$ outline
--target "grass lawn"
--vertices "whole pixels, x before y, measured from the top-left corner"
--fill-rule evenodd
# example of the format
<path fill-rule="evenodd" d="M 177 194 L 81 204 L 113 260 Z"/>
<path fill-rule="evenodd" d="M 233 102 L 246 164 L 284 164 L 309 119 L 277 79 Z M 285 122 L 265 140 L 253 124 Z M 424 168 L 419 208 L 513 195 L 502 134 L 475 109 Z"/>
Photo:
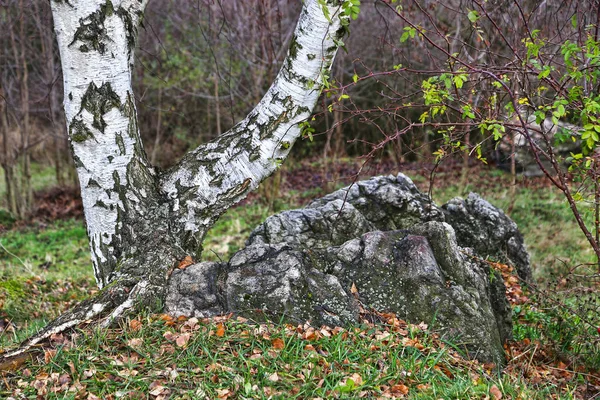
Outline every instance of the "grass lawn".
<path fill-rule="evenodd" d="M 278 323 L 267 325 L 225 316 L 212 319 L 175 319 L 162 315 L 144 315 L 108 330 L 80 330 L 72 336 L 57 335 L 41 354 L 12 369 L 0 368 L 0 398 L 54 398 L 58 399 L 135 398 L 180 399 L 311 398 L 512 399 L 590 398 L 600 392 L 597 372 L 600 367 L 599 309 L 595 288 L 580 282 L 564 282 L 553 275 L 577 264 L 595 260 L 558 192 L 544 185 L 521 181 L 512 199 L 509 176 L 491 168 L 475 168 L 462 185 L 454 171 L 439 172 L 432 194 L 438 205 L 455 196 L 475 191 L 492 203 L 508 211 L 524 234 L 541 287 L 526 293 L 526 301 L 514 304 L 514 342 L 507 347 L 508 366 L 502 373 L 492 367 L 463 359 L 458 349 L 440 339 L 423 324 L 410 325 L 389 314 L 378 314 L 378 325 L 366 321 L 357 327 L 316 327 Z M 0 348 L 15 344 L 66 309 L 95 291 L 83 221 L 77 219 L 34 224 L 4 232 L 0 239 Z M 295 176 L 293 171 L 282 186 L 273 210 L 269 210 L 257 196 L 223 216 L 205 240 L 205 259 L 228 259 L 244 242 L 251 230 L 273 212 L 296 207 L 325 192 L 320 187 L 296 188 L 291 185 Z M 428 176 L 406 170 L 422 190 L 428 190 Z"/>

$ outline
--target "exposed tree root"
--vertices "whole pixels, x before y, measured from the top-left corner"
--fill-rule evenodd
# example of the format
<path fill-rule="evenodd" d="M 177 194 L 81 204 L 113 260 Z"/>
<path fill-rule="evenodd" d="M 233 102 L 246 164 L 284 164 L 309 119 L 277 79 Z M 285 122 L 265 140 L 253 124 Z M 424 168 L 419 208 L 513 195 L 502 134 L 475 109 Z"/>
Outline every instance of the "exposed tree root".
<path fill-rule="evenodd" d="M 54 335 L 65 332 L 73 328 L 84 325 L 105 328 L 143 306 L 150 305 L 149 301 L 156 301 L 163 289 L 151 284 L 144 279 L 136 283 L 129 282 L 116 282 L 106 287 L 96 296 L 80 303 L 70 310 L 62 314 L 37 333 L 23 342 L 16 348 L 0 355 L 0 370 L 9 370 L 14 369 L 15 365 L 19 365 L 38 351 L 40 346 Z"/>

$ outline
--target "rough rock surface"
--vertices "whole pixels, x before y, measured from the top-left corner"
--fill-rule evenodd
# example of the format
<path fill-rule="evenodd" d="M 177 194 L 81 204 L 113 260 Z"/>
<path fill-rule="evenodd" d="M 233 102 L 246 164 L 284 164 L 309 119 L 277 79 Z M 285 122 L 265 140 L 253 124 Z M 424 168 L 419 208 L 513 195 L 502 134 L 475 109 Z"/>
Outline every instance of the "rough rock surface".
<path fill-rule="evenodd" d="M 523 243 L 523 238 L 516 225 L 502 210 L 495 207 L 475 193 L 470 193 L 466 199 L 457 197 L 451 200 L 443 206 L 447 222 L 454 227 L 457 237 L 458 244 L 464 247 L 471 247 L 479 256 L 488 257 L 514 265 L 520 278 L 526 281 L 531 280 L 530 257 Z"/>
<path fill-rule="evenodd" d="M 504 362 L 503 342 L 511 336 L 511 317 L 501 277 L 481 259 L 488 256 L 502 257 L 515 264 L 523 276 L 530 277 L 528 256 L 516 226 L 503 212 L 472 193 L 466 200 L 454 199 L 441 208 L 432 203 L 405 175 L 377 177 L 340 190 L 313 202 L 303 209 L 283 212 L 270 217 L 252 233 L 245 248 L 239 251 L 226 263 L 199 263 L 173 273 L 166 304 L 167 312 L 178 315 L 208 316 L 231 312 L 256 319 L 287 319 L 294 322 L 310 321 L 314 324 L 345 325 L 358 321 L 361 308 L 391 311 L 412 322 L 424 321 L 472 356 L 485 361 Z M 359 293 L 350 293 L 353 284 Z"/>

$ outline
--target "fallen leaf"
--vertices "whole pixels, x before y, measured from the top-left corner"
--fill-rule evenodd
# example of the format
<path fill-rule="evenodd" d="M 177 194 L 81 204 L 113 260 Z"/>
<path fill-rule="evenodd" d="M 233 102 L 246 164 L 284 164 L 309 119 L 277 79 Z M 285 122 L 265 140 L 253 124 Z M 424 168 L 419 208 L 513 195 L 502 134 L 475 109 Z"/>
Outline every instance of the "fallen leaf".
<path fill-rule="evenodd" d="M 391 390 L 392 392 L 399 393 L 404 395 L 408 394 L 409 390 L 409 389 L 406 385 L 402 384 L 397 384 L 393 386 L 392 385 Z"/>
<path fill-rule="evenodd" d="M 138 331 L 142 326 L 142 322 L 136 319 L 134 319 L 129 322 L 129 326 L 132 331 Z"/>
<path fill-rule="evenodd" d="M 215 334 L 219 337 L 223 337 L 225 334 L 225 328 L 223 324 L 221 323 L 219 323 L 216 328 Z"/>
<path fill-rule="evenodd" d="M 97 369 L 91 368 L 93 369 L 85 370 L 83 373 L 83 377 L 87 379 L 95 375 L 97 371 L 95 370 Z"/>
<path fill-rule="evenodd" d="M 310 340 L 310 341 L 318 339 L 317 333 L 316 333 L 314 328 L 312 327 L 310 327 L 304 332 L 303 337 L 306 340 Z"/>
<path fill-rule="evenodd" d="M 182 347 L 186 346 L 191 336 L 190 333 L 184 333 L 179 335 L 178 335 L 176 339 L 176 344 L 178 347 Z"/>
<path fill-rule="evenodd" d="M 151 395 L 156 396 L 162 395 L 166 388 L 165 387 L 161 385 L 158 385 L 154 387 L 154 389 L 149 392 Z"/>
<path fill-rule="evenodd" d="M 131 347 L 138 347 L 142 345 L 143 344 L 143 340 L 140 338 L 134 338 L 127 341 L 127 345 Z"/>
<path fill-rule="evenodd" d="M 49 363 L 56 354 L 58 352 L 55 350 L 45 350 L 44 353 L 44 361 L 47 365 Z"/>
<path fill-rule="evenodd" d="M 158 319 L 164 322 L 165 325 L 170 326 L 174 325 L 175 323 L 175 321 L 173 317 L 167 314 L 161 314 Z"/>
<path fill-rule="evenodd" d="M 357 373 L 353 373 L 350 377 L 354 382 L 356 386 L 359 386 L 363 384 L 363 380 L 361 376 Z"/>
<path fill-rule="evenodd" d="M 355 284 L 353 282 L 350 290 L 352 294 L 357 294 L 358 292 L 358 290 Z"/>
<path fill-rule="evenodd" d="M 182 270 L 193 264 L 194 264 L 192 257 L 188 255 L 184 259 L 180 261 L 177 268 Z"/>
<path fill-rule="evenodd" d="M 492 396 L 494 400 L 498 400 L 502 399 L 503 396 L 502 393 L 496 385 L 493 385 L 490 389 L 490 393 Z"/>
<path fill-rule="evenodd" d="M 181 329 L 182 332 L 189 331 L 197 330 L 199 327 L 199 321 L 197 318 L 193 317 L 186 321 L 183 325 Z"/>
<path fill-rule="evenodd" d="M 71 377 L 68 375 L 70 374 L 61 374 L 58 379 L 58 383 L 59 385 L 63 385 L 67 384 L 71 382 Z"/>
<path fill-rule="evenodd" d="M 277 373 L 275 372 L 267 377 L 268 380 L 272 382 L 276 382 L 279 381 L 279 377 Z"/>
<path fill-rule="evenodd" d="M 331 334 L 328 329 L 322 328 L 320 331 L 320 332 L 322 336 L 327 338 L 331 337 Z"/>
<path fill-rule="evenodd" d="M 284 341 L 282 339 L 278 338 L 277 338 L 272 341 L 272 346 L 276 349 L 280 350 L 284 349 L 285 345 Z"/>
<path fill-rule="evenodd" d="M 170 344 L 164 344 L 160 346 L 159 352 L 161 355 L 166 354 L 172 354 L 175 352 L 175 348 Z"/>

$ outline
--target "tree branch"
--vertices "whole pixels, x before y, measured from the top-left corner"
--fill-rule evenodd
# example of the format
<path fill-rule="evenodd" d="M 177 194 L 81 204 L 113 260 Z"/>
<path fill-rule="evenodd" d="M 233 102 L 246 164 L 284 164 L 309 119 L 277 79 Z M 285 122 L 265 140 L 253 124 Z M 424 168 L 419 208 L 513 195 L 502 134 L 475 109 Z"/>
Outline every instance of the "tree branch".
<path fill-rule="evenodd" d="M 341 39 L 345 32 L 341 24 L 341 5 L 336 1 L 326 6 L 329 12 L 330 20 L 326 17 L 318 0 L 307 0 L 304 5 L 286 58 L 278 75 L 264 97 L 245 119 L 215 140 L 199 147 L 186 155 L 180 163 L 163 175 L 161 188 L 171 200 L 172 211 L 179 216 L 178 222 L 182 231 L 192 235 L 203 234 L 226 209 L 242 199 L 277 169 L 278 165 L 286 158 L 293 144 L 301 134 L 299 123 L 308 120 L 321 92 L 324 82 L 327 78 Z"/>

